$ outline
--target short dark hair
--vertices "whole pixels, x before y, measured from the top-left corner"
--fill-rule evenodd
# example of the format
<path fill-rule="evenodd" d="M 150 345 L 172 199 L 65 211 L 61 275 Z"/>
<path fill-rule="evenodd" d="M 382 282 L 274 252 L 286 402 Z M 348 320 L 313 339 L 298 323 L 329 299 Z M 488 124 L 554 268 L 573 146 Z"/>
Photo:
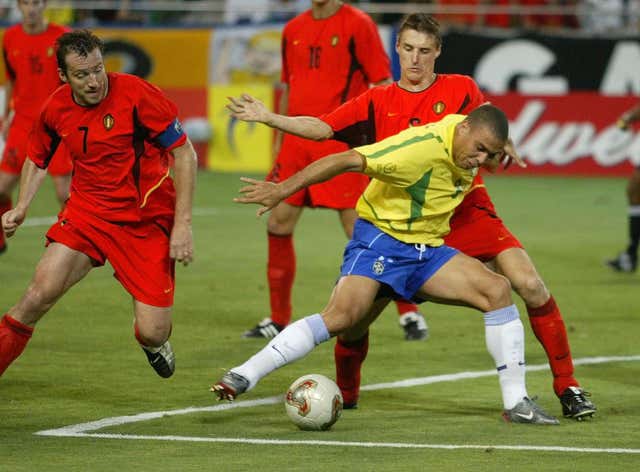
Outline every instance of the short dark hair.
<path fill-rule="evenodd" d="M 438 21 L 430 15 L 423 13 L 414 13 L 406 15 L 402 20 L 398 32 L 398 39 L 403 31 L 409 29 L 415 30 L 421 33 L 433 36 L 435 39 L 438 47 L 440 47 L 442 43 L 442 38 Z"/>
<path fill-rule="evenodd" d="M 471 125 L 487 126 L 496 137 L 502 141 L 507 141 L 509 134 L 509 127 L 508 120 L 504 112 L 496 106 L 489 104 L 485 104 L 478 107 L 469 113 L 466 119 Z"/>
<path fill-rule="evenodd" d="M 82 57 L 86 57 L 97 48 L 104 54 L 104 44 L 102 40 L 88 30 L 82 29 L 65 33 L 58 38 L 56 42 L 56 57 L 59 68 L 66 74 L 67 66 L 65 59 L 68 54 L 75 53 Z"/>

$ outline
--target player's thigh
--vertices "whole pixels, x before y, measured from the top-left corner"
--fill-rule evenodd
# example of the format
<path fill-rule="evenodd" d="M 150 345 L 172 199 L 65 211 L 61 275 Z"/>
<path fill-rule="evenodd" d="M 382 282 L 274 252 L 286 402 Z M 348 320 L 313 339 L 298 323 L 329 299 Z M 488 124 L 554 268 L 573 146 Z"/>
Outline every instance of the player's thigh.
<path fill-rule="evenodd" d="M 71 287 L 87 275 L 93 266 L 91 259 L 81 252 L 72 249 L 62 244 L 53 242 L 46 249 L 42 257 L 38 263 L 32 280 L 20 301 L 12 309 L 12 316 L 22 322 L 29 325 L 36 323 L 57 300 Z"/>
<path fill-rule="evenodd" d="M 510 304 L 510 286 L 506 278 L 491 271 L 479 261 L 461 253 L 458 253 L 449 260 L 431 277 L 425 282 L 419 290 L 417 296 L 449 304 L 458 304 L 470 306 L 485 312 L 493 310 Z"/>
<path fill-rule="evenodd" d="M 304 207 L 291 205 L 285 202 L 281 202 L 274 208 L 270 212 L 267 224 L 268 231 L 273 234 L 278 235 L 287 235 L 292 234 L 299 219 Z"/>
<path fill-rule="evenodd" d="M 531 259 L 525 250 L 521 248 L 511 248 L 502 252 L 494 259 L 496 270 L 507 278 L 510 282 L 514 290 L 524 298 L 527 303 L 533 306 L 538 306 L 544 304 L 548 298 L 549 294 Z"/>
<path fill-rule="evenodd" d="M 328 304 L 322 312 L 323 319 L 331 336 L 340 334 L 362 322 L 369 314 L 374 304 L 380 285 L 377 281 L 369 278 L 357 275 L 341 277 L 334 289 Z"/>
<path fill-rule="evenodd" d="M 389 298 L 379 298 L 374 301 L 372 307 L 364 318 L 353 326 L 342 333 L 340 337 L 343 341 L 350 342 L 360 340 L 367 332 L 370 326 L 380 315 L 391 301 Z"/>
<path fill-rule="evenodd" d="M 36 268 L 34 280 L 39 286 L 44 287 L 55 293 L 58 292 L 64 293 L 83 278 L 93 267 L 92 260 L 85 254 L 60 243 L 52 242 L 47 247 Z"/>

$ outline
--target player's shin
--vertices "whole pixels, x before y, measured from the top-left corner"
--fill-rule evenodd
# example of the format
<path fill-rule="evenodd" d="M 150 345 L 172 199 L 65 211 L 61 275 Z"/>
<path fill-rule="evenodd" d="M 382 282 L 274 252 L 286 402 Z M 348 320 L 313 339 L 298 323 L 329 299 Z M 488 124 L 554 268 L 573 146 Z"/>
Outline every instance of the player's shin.
<path fill-rule="evenodd" d="M 232 369 L 233 373 L 241 375 L 249 381 L 249 389 L 253 388 L 259 380 L 278 368 L 295 361 L 305 356 L 319 344 L 328 340 L 330 336 L 321 314 L 314 314 L 292 323 L 276 336 L 260 351 L 243 364 Z"/>
<path fill-rule="evenodd" d="M 511 409 L 527 395 L 525 383 L 524 338 L 524 329 L 519 317 L 519 313 L 515 304 L 510 306 L 484 313 L 486 343 L 488 350 L 495 362 L 498 372 L 504 407 L 507 410 Z"/>
<path fill-rule="evenodd" d="M 573 375 L 574 371 L 573 363 L 564 321 L 552 295 L 545 304 L 537 308 L 527 307 L 530 322 L 533 332 L 545 350 L 554 378 L 554 391 L 559 397 L 570 385 L 578 388 L 579 384 Z"/>
<path fill-rule="evenodd" d="M 340 389 L 343 397 L 344 407 L 347 409 L 356 407 L 359 395 L 361 376 L 361 367 L 368 353 L 368 344 L 369 334 L 368 332 L 361 338 L 354 341 L 344 341 L 338 336 L 334 350 L 334 356 L 336 368 L 336 382 Z"/>
<path fill-rule="evenodd" d="M 9 365 L 22 353 L 33 332 L 33 328 L 23 324 L 6 314 L 0 321 L 0 376 L 4 372 Z"/>
<path fill-rule="evenodd" d="M 268 232 L 268 252 L 267 275 L 270 293 L 271 316 L 271 320 L 280 326 L 287 326 L 291 320 L 291 294 L 295 276 L 296 266 L 296 259 L 292 235 L 276 235 Z"/>

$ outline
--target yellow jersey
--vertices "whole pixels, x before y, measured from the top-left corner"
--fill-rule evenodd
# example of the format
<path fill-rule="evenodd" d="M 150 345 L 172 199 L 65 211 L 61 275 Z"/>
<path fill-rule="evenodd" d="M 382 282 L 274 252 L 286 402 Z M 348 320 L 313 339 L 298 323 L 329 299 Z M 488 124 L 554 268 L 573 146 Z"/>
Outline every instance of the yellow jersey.
<path fill-rule="evenodd" d="M 450 232 L 449 220 L 455 208 L 460 204 L 471 185 L 478 169 L 462 169 L 453 162 L 452 147 L 455 126 L 464 119 L 465 115 L 449 115 L 440 121 L 423 126 L 410 128 L 377 143 L 354 148 L 367 159 L 365 172 L 372 180 L 358 201 L 356 209 L 360 217 L 372 223 L 384 232 L 403 242 L 439 246 L 443 244 L 443 237 Z"/>

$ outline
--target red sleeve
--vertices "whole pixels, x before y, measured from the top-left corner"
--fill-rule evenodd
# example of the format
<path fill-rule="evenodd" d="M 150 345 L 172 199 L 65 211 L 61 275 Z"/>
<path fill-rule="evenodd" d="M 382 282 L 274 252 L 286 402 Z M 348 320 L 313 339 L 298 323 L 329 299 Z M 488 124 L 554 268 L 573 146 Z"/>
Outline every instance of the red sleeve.
<path fill-rule="evenodd" d="M 368 119 L 368 109 L 370 93 L 366 92 L 344 103 L 333 111 L 319 117 L 330 126 L 334 132 L 338 132 L 360 121 Z"/>
<path fill-rule="evenodd" d="M 372 21 L 370 17 L 363 13 L 362 21 L 359 27 L 355 29 L 356 56 L 359 63 L 362 65 L 364 73 L 369 83 L 376 83 L 391 77 L 390 66 L 390 61 L 384 49 L 376 24 Z"/>
<path fill-rule="evenodd" d="M 40 169 L 46 169 L 60 142 L 61 138 L 52 126 L 47 123 L 56 123 L 56 118 L 51 116 L 51 107 L 48 106 L 51 100 L 48 100 L 43 109 L 34 123 L 29 138 L 27 146 L 27 155 Z"/>
<path fill-rule="evenodd" d="M 2 44 L 3 54 L 3 58 L 5 66 L 5 76 L 7 81 L 15 81 L 15 73 L 9 62 L 8 58 L 9 42 L 10 33 L 7 29 L 3 36 Z"/>
<path fill-rule="evenodd" d="M 281 46 L 281 82 L 289 85 L 289 73 L 287 60 L 286 53 L 286 48 L 288 29 L 285 25 L 282 35 Z"/>
<path fill-rule="evenodd" d="M 480 90 L 477 84 L 471 77 L 467 77 L 468 81 L 468 95 L 470 99 L 469 103 L 458 113 L 463 114 L 467 114 L 479 106 L 486 102 L 486 100 L 483 94 Z"/>
<path fill-rule="evenodd" d="M 159 88 L 143 80 L 139 79 L 137 82 L 136 93 L 137 94 L 136 105 L 137 119 L 142 126 L 148 130 L 150 139 L 154 140 L 164 148 L 170 150 L 182 144 L 186 141 L 186 136 L 182 130 L 177 119 L 178 111 L 176 105 L 167 98 Z M 164 137 L 168 137 L 169 141 L 165 140 Z"/>

